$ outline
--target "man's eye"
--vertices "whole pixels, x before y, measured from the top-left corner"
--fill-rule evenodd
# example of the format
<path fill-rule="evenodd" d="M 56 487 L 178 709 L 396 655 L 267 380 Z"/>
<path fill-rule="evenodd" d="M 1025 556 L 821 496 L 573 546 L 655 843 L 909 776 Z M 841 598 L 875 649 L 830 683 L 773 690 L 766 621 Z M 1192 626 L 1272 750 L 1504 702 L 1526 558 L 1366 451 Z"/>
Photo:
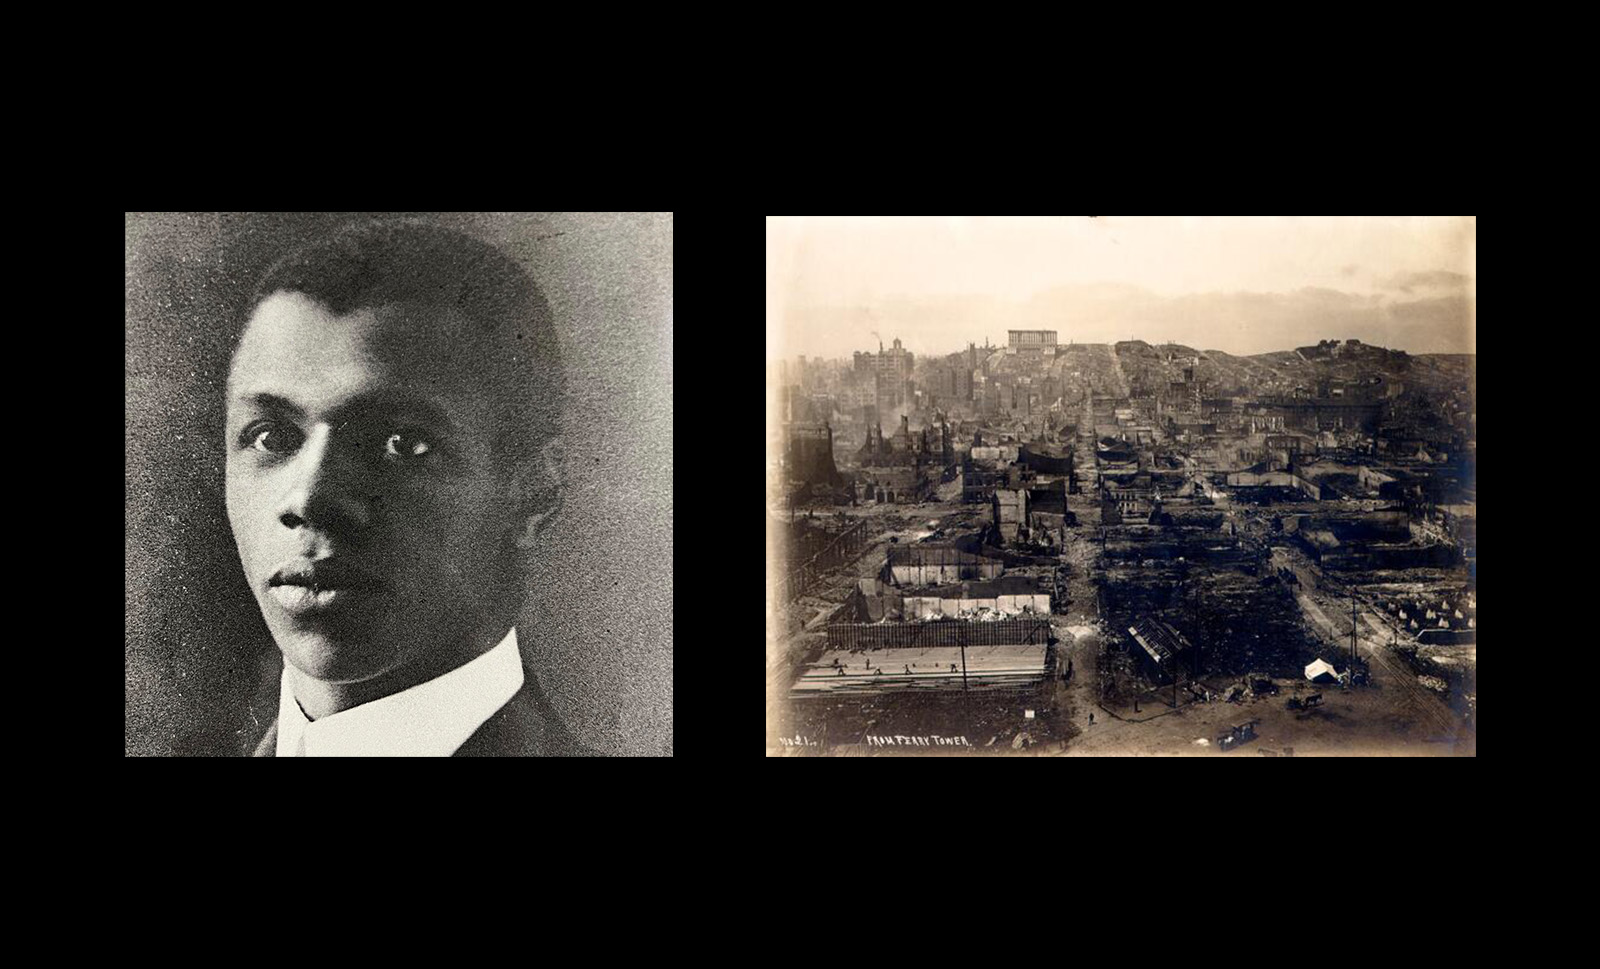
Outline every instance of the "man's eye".
<path fill-rule="evenodd" d="M 282 454 L 291 452 L 299 446 L 300 438 L 298 431 L 278 425 L 261 425 L 247 432 L 247 447 L 260 452 Z"/>
<path fill-rule="evenodd" d="M 395 433 L 388 436 L 385 446 L 385 457 L 392 461 L 402 461 L 420 458 L 432 451 L 433 447 L 428 441 L 417 436 L 404 433 Z"/>

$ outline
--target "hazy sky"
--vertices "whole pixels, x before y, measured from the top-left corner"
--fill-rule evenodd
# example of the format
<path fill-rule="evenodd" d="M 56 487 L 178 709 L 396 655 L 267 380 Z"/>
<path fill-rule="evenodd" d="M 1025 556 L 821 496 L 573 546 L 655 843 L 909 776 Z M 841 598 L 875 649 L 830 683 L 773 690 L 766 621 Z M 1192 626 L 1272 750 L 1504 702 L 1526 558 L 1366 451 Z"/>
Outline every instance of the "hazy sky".
<path fill-rule="evenodd" d="M 1260 217 L 770 218 L 767 227 L 767 351 L 769 359 L 798 355 L 837 357 L 878 346 L 874 331 L 921 354 L 952 352 L 970 341 L 1005 343 L 1007 328 L 1056 328 L 1060 342 L 1105 342 L 1133 338 L 1248 354 L 1291 349 L 1324 338 L 1351 338 L 1417 353 L 1475 351 L 1475 217 Z"/>

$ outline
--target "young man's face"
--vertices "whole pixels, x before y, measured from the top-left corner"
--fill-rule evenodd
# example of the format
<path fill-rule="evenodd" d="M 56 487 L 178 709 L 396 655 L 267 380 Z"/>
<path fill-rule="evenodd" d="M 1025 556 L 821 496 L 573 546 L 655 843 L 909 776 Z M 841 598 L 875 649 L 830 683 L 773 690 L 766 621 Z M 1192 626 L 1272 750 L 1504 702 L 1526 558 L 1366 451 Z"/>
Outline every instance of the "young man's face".
<path fill-rule="evenodd" d="M 227 405 L 227 509 L 246 575 L 270 630 L 289 663 L 309 677 L 333 683 L 363 682 L 420 663 L 476 634 L 498 607 L 499 571 L 517 524 L 508 473 L 492 460 L 495 409 L 486 383 L 484 340 L 470 323 L 452 310 L 401 303 L 361 309 L 340 316 L 303 293 L 279 292 L 263 301 L 252 316 L 233 361 Z"/>

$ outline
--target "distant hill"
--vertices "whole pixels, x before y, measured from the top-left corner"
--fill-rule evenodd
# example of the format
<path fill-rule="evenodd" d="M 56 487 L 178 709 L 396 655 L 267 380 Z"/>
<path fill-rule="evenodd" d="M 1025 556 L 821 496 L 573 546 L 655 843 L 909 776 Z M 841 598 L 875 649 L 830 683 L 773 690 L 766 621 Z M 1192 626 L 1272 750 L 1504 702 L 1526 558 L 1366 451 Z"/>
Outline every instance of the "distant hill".
<path fill-rule="evenodd" d="M 1347 393 L 1385 401 L 1415 394 L 1419 407 L 1448 405 L 1452 413 L 1470 409 L 1475 396 L 1475 354 L 1411 354 L 1365 344 L 1344 342 L 1240 357 L 1218 350 L 1202 350 L 1179 344 L 1152 344 L 1135 340 L 1106 344 L 1070 343 L 1048 365 L 1049 374 L 1062 381 L 1064 402 L 1070 405 L 1087 394 L 1118 397 L 1158 393 L 1191 377 L 1207 396 L 1260 396 L 1314 394 L 1338 385 Z M 1002 351 L 989 358 L 991 373 L 1024 372 L 1034 365 L 1026 358 L 1005 356 Z"/>

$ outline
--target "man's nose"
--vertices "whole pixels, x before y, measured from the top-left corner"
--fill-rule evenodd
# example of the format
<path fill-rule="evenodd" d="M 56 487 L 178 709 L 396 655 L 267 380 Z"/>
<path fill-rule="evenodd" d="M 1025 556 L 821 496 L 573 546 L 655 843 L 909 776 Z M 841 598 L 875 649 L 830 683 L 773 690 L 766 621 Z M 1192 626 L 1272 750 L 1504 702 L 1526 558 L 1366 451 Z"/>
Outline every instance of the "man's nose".
<path fill-rule="evenodd" d="M 364 471 L 359 460 L 335 438 L 334 428 L 325 424 L 314 427 L 292 461 L 290 487 L 283 497 L 279 512 L 280 523 L 289 528 L 307 526 L 316 530 L 333 532 L 363 528 L 372 522 L 373 500 L 363 492 Z"/>

